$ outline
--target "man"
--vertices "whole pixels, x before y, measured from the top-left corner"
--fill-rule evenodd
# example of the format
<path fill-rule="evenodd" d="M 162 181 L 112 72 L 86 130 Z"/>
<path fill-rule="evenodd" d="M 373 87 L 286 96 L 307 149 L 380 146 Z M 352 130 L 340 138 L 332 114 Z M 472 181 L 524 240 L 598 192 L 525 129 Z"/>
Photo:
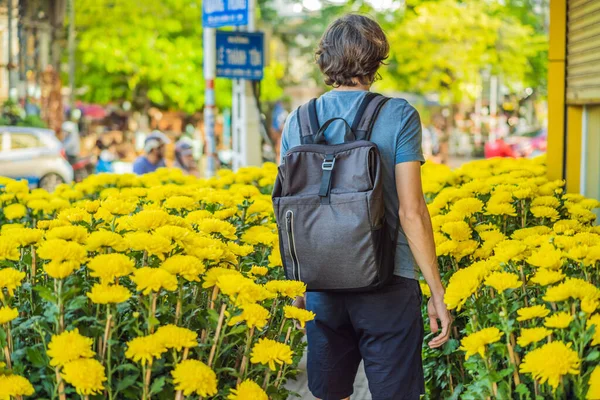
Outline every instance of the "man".
<path fill-rule="evenodd" d="M 191 175 L 199 177 L 199 172 L 197 164 L 194 158 L 193 151 L 193 147 L 189 139 L 185 138 L 180 138 L 175 145 L 175 160 L 174 167 L 179 169 L 183 171 L 187 175 Z"/>
<path fill-rule="evenodd" d="M 141 175 L 153 172 L 162 167 L 165 167 L 165 146 L 171 142 L 161 131 L 154 131 L 144 140 L 144 150 L 145 154 L 136 159 L 133 165 L 133 172 L 136 174 Z"/>
<path fill-rule="evenodd" d="M 76 162 L 80 152 L 80 138 L 78 129 L 78 125 L 74 122 L 70 121 L 63 122 L 61 127 L 62 133 L 62 141 L 65 152 L 68 162 L 72 165 Z"/>
<path fill-rule="evenodd" d="M 419 267 L 431 290 L 432 295 L 427 306 L 432 331 L 437 333 L 441 324 L 441 332 L 428 343 L 433 349 L 441 346 L 449 339 L 451 318 L 443 300 L 444 292 L 438 268 L 431 222 L 422 191 L 420 169 L 424 160 L 421 148 L 421 123 L 417 111 L 403 99 L 391 99 L 383 107 L 375 123 L 371 139 L 378 146 L 381 156 L 386 218 L 400 221 L 393 280 L 389 285 L 373 292 L 355 293 L 308 292 L 305 299 L 299 298 L 295 303 L 316 313 L 316 319 L 307 325 L 309 388 L 315 397 L 326 400 L 348 399 L 353 391 L 353 384 L 360 361 L 364 360 L 365 370 L 373 400 L 418 399 L 425 390 L 421 354 L 424 331 L 421 313 L 421 293 L 414 264 Z M 319 122 L 340 116 L 351 123 L 362 100 L 378 76 L 377 71 L 388 55 L 389 47 L 385 34 L 375 21 L 360 15 L 348 15 L 333 22 L 324 33 L 316 53 L 316 59 L 326 83 L 335 89 L 317 99 L 316 106 Z M 287 119 L 282 138 L 282 156 L 292 147 L 299 145 L 299 127 L 295 110 Z M 343 143 L 345 131 L 340 123 L 332 126 L 324 134 L 328 144 Z"/>

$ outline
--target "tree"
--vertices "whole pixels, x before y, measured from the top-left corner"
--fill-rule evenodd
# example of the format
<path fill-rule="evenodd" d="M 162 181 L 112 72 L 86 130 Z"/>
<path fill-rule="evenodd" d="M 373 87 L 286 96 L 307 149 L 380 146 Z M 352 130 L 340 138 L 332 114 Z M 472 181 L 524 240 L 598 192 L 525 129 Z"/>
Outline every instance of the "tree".
<path fill-rule="evenodd" d="M 536 34 L 531 26 L 524 25 L 512 15 L 500 15 L 497 4 L 472 0 L 460 2 L 452 0 L 422 2 L 407 12 L 403 23 L 388 26 L 389 39 L 391 46 L 391 54 L 388 67 L 383 69 L 383 74 L 387 76 L 386 87 L 391 82 L 394 89 L 423 93 L 438 93 L 448 101 L 458 102 L 464 99 L 473 99 L 476 95 L 476 84 L 481 70 L 491 69 L 492 74 L 502 75 L 504 83 L 515 89 L 526 82 L 527 75 L 531 70 L 529 59 L 539 53 L 539 45 L 543 38 Z"/>

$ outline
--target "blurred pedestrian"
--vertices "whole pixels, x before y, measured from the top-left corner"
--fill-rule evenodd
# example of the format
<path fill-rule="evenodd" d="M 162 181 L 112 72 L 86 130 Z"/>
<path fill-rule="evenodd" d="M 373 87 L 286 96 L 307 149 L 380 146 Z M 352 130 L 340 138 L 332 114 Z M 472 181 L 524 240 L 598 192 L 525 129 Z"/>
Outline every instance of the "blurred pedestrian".
<path fill-rule="evenodd" d="M 114 173 L 113 163 L 116 158 L 116 142 L 112 141 L 110 145 L 106 146 L 101 140 L 97 140 L 96 145 L 97 149 L 99 153 L 96 165 L 96 173 Z"/>
<path fill-rule="evenodd" d="M 138 157 L 133 164 L 133 172 L 136 174 L 141 175 L 153 172 L 162 167 L 165 167 L 165 146 L 171 142 L 166 135 L 156 129 L 144 140 L 144 150 L 145 154 Z"/>
<path fill-rule="evenodd" d="M 191 175 L 199 177 L 199 173 L 198 166 L 194 157 L 194 150 L 192 144 L 188 138 L 182 138 L 178 140 L 175 146 L 175 160 L 174 167 L 179 169 L 183 171 L 186 175 Z"/>
<path fill-rule="evenodd" d="M 77 123 L 70 121 L 63 122 L 61 127 L 62 135 L 62 141 L 63 145 L 67 158 L 68 162 L 72 165 L 76 162 L 79 156 L 80 152 L 80 140 Z"/>

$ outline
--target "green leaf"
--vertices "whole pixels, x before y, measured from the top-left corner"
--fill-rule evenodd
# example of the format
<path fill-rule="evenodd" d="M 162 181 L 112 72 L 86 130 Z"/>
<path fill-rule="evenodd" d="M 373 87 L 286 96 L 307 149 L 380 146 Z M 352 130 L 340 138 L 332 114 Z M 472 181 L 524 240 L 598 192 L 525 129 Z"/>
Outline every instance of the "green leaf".
<path fill-rule="evenodd" d="M 53 291 L 49 288 L 45 286 L 36 286 L 32 289 L 37 292 L 41 298 L 54 304 L 58 303 L 57 302 L 57 299 Z"/>
<path fill-rule="evenodd" d="M 46 362 L 39 348 L 37 349 L 31 347 L 26 349 L 27 359 L 32 363 L 33 367 L 40 368 L 42 368 L 46 366 Z"/>
<path fill-rule="evenodd" d="M 135 373 L 136 374 L 130 374 L 125 376 L 123 380 L 119 381 L 116 387 L 116 391 L 121 391 L 128 388 L 134 384 L 137 381 L 139 374 Z"/>
<path fill-rule="evenodd" d="M 165 384 L 166 376 L 161 376 L 153 381 L 150 391 L 150 394 L 155 394 L 161 392 Z"/>
<path fill-rule="evenodd" d="M 225 336 L 229 336 L 239 334 L 244 332 L 249 328 L 244 324 L 243 324 L 235 327 L 230 330 L 229 331 Z"/>
<path fill-rule="evenodd" d="M 599 359 L 600 357 L 600 351 L 596 350 L 595 350 L 586 356 L 585 360 L 588 361 L 595 361 Z"/>

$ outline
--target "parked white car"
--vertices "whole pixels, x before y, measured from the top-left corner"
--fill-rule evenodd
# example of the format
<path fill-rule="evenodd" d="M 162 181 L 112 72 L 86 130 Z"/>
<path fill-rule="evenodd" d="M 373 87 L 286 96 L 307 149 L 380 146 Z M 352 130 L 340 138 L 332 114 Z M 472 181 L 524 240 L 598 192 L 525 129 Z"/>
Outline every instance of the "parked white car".
<path fill-rule="evenodd" d="M 67 160 L 61 143 L 55 135 L 53 131 L 45 129 L 7 126 L 0 126 L 0 176 L 9 177 L 15 179 L 26 179 L 33 188 L 37 187 L 52 191 L 61 183 L 71 183 L 73 179 L 73 169 Z"/>

